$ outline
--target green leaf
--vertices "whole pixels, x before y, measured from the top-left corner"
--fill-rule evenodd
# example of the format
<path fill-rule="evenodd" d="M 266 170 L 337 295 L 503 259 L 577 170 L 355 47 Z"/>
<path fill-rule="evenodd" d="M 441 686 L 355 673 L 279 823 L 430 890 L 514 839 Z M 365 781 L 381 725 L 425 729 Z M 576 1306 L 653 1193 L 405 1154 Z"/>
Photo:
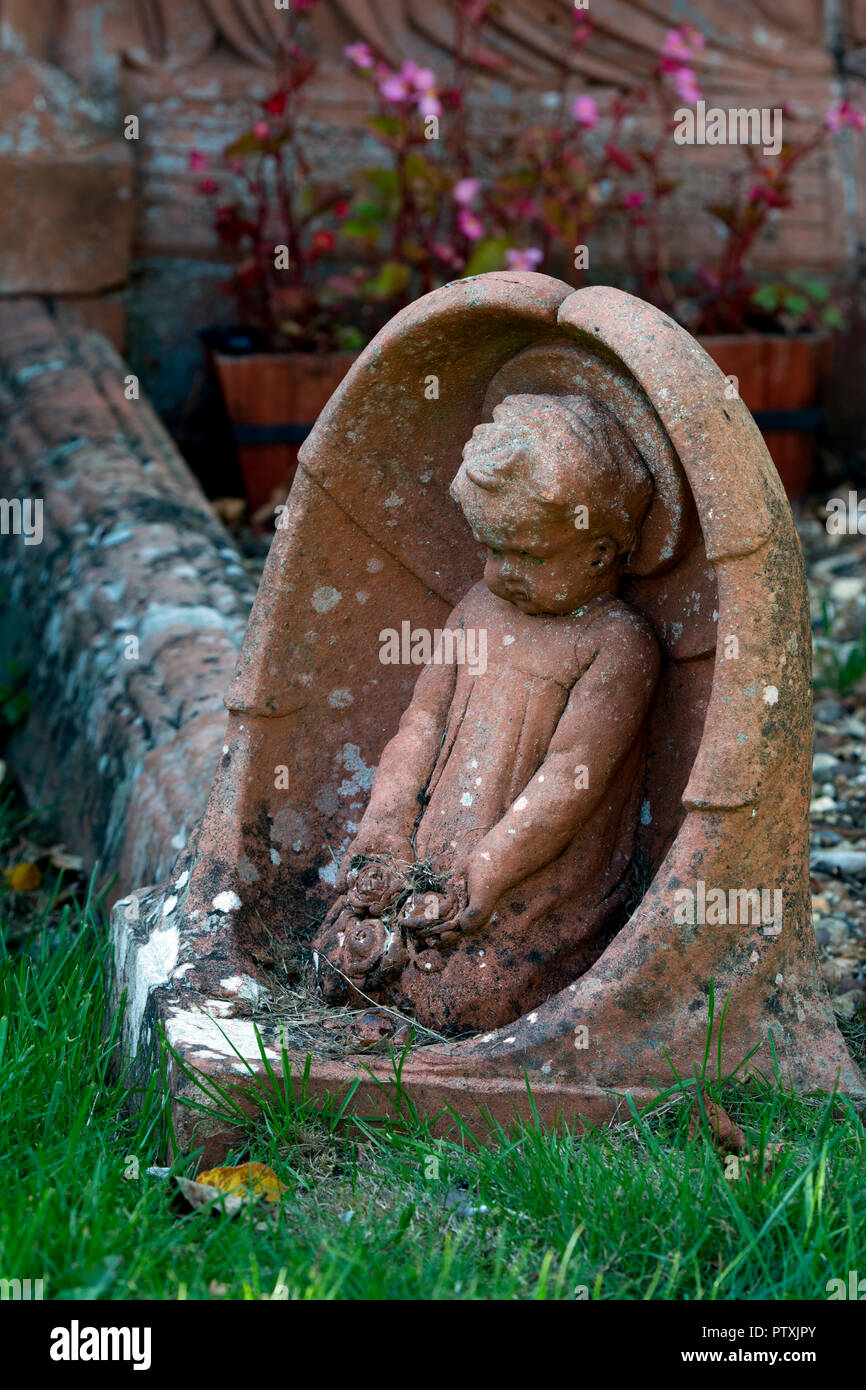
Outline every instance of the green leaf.
<path fill-rule="evenodd" d="M 764 285 L 754 291 L 752 295 L 752 301 L 758 307 L 770 313 L 775 312 L 779 306 L 779 293 L 777 287 L 773 285 Z"/>
<path fill-rule="evenodd" d="M 261 140 L 249 131 L 224 149 L 224 156 L 228 159 L 235 159 L 262 152 L 266 143 Z"/>
<path fill-rule="evenodd" d="M 833 328 L 842 328 L 845 322 L 844 317 L 840 309 L 834 305 L 829 305 L 821 313 L 821 321 L 827 326 Z"/>
<path fill-rule="evenodd" d="M 356 220 L 343 222 L 341 230 L 344 235 L 363 239 L 376 240 L 380 234 L 380 227 L 371 222 Z"/>
<path fill-rule="evenodd" d="M 343 351 L 361 351 L 366 344 L 366 337 L 359 328 L 354 325 L 338 325 L 335 329 L 335 337 L 338 348 Z"/>
<path fill-rule="evenodd" d="M 462 273 L 463 277 L 485 273 L 503 268 L 505 263 L 505 252 L 511 247 L 511 242 L 508 238 L 500 237 L 484 238 L 477 242 L 467 263 Z"/>
<path fill-rule="evenodd" d="M 416 151 L 412 151 L 405 156 L 404 167 L 407 178 L 413 181 L 426 183 L 437 187 L 441 185 L 441 180 L 435 166 L 423 155 Z"/>
<path fill-rule="evenodd" d="M 366 291 L 376 297 L 388 298 L 404 289 L 409 281 L 411 271 L 409 266 L 395 261 L 388 261 L 381 268 L 377 276 L 366 283 Z"/>
<path fill-rule="evenodd" d="M 795 315 L 800 315 L 805 313 L 809 310 L 810 306 L 809 300 L 804 296 L 789 292 L 784 295 L 783 306 L 788 313 Z"/>
<path fill-rule="evenodd" d="M 366 120 L 366 125 L 376 133 L 381 134 L 390 139 L 396 138 L 400 134 L 402 127 L 400 120 L 387 116 L 374 116 Z"/>
<path fill-rule="evenodd" d="M 368 199 L 359 201 L 351 210 L 352 217 L 363 220 L 369 220 L 382 221 L 384 217 L 384 212 L 379 204 Z"/>

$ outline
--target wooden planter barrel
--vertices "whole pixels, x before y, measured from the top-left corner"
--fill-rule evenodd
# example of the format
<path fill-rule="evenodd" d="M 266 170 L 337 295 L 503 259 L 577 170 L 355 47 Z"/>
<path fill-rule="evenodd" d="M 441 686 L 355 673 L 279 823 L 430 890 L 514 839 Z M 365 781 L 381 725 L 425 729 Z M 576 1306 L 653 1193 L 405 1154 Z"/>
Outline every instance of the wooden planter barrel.
<path fill-rule="evenodd" d="M 788 496 L 795 497 L 806 491 L 815 458 L 817 430 L 822 421 L 821 386 L 829 340 L 817 334 L 790 335 L 748 334 L 704 337 L 698 339 L 726 376 L 737 377 L 739 395 L 755 418 Z"/>
<path fill-rule="evenodd" d="M 285 500 L 297 465 L 298 450 L 318 416 L 358 355 L 350 352 L 329 354 L 301 353 L 227 353 L 213 350 L 212 359 L 233 429 L 243 475 L 248 506 L 252 514 L 273 499 Z"/>

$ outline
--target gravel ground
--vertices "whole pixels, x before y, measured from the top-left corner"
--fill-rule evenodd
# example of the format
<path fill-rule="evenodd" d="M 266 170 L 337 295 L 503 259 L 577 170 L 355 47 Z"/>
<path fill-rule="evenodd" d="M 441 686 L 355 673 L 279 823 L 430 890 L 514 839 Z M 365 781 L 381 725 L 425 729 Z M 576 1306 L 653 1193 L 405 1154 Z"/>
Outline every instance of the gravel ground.
<path fill-rule="evenodd" d="M 813 916 L 825 976 L 838 1014 L 848 1020 L 866 1013 L 866 677 L 866 536 L 829 535 L 826 526 L 827 509 L 823 501 L 809 498 L 798 509 L 797 521 L 806 560 L 809 582 L 815 666 L 815 741 L 811 814 L 811 877 Z M 847 497 L 848 487 L 837 489 L 837 495 Z"/>

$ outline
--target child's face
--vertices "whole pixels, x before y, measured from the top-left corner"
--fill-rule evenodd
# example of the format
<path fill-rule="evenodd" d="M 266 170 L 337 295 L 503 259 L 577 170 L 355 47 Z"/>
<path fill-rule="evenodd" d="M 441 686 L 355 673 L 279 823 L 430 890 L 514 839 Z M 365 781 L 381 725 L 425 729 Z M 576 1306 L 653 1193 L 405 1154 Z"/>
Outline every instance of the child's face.
<path fill-rule="evenodd" d="M 527 614 L 563 614 L 573 612 L 601 592 L 614 587 L 616 546 L 608 537 L 591 537 L 584 531 L 577 531 L 570 522 L 551 523 L 540 517 L 505 528 L 498 517 L 495 526 L 486 526 L 479 507 L 472 517 L 473 533 L 487 551 L 484 578 L 489 590 Z"/>
<path fill-rule="evenodd" d="M 563 614 L 572 612 L 602 592 L 617 588 L 617 548 L 612 538 L 576 528 L 570 518 L 556 518 L 517 480 L 493 491 L 474 486 L 459 493 L 460 504 L 475 536 L 487 551 L 484 579 L 491 591 L 528 614 Z M 493 422 L 477 426 L 463 451 L 465 461 L 481 454 L 488 466 L 515 448 L 531 452 L 539 448 L 537 417 L 524 414 L 517 401 L 509 400 L 496 407 Z M 574 455 L 575 441 L 554 416 L 543 421 L 545 449 Z"/>

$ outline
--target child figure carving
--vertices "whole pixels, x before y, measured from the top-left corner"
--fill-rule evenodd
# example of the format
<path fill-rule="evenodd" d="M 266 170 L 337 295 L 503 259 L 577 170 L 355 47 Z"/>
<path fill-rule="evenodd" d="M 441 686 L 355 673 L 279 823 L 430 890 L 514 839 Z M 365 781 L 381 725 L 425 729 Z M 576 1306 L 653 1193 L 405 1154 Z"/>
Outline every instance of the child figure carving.
<path fill-rule="evenodd" d="M 381 755 L 366 811 L 340 868 L 339 896 L 314 940 L 321 986 L 328 999 L 351 997 L 353 990 L 410 1013 L 428 1027 L 450 1034 L 501 1026 L 520 1016 L 587 970 L 604 947 L 628 892 L 642 795 L 646 723 L 659 675 L 661 653 L 649 625 L 618 593 L 624 567 L 635 548 L 655 490 L 650 472 L 615 416 L 589 395 L 512 395 L 495 407 L 492 422 L 476 426 L 451 489 L 486 557 L 484 575 L 450 614 L 447 628 L 486 632 L 486 669 L 435 659 L 422 670 L 399 728 Z"/>

